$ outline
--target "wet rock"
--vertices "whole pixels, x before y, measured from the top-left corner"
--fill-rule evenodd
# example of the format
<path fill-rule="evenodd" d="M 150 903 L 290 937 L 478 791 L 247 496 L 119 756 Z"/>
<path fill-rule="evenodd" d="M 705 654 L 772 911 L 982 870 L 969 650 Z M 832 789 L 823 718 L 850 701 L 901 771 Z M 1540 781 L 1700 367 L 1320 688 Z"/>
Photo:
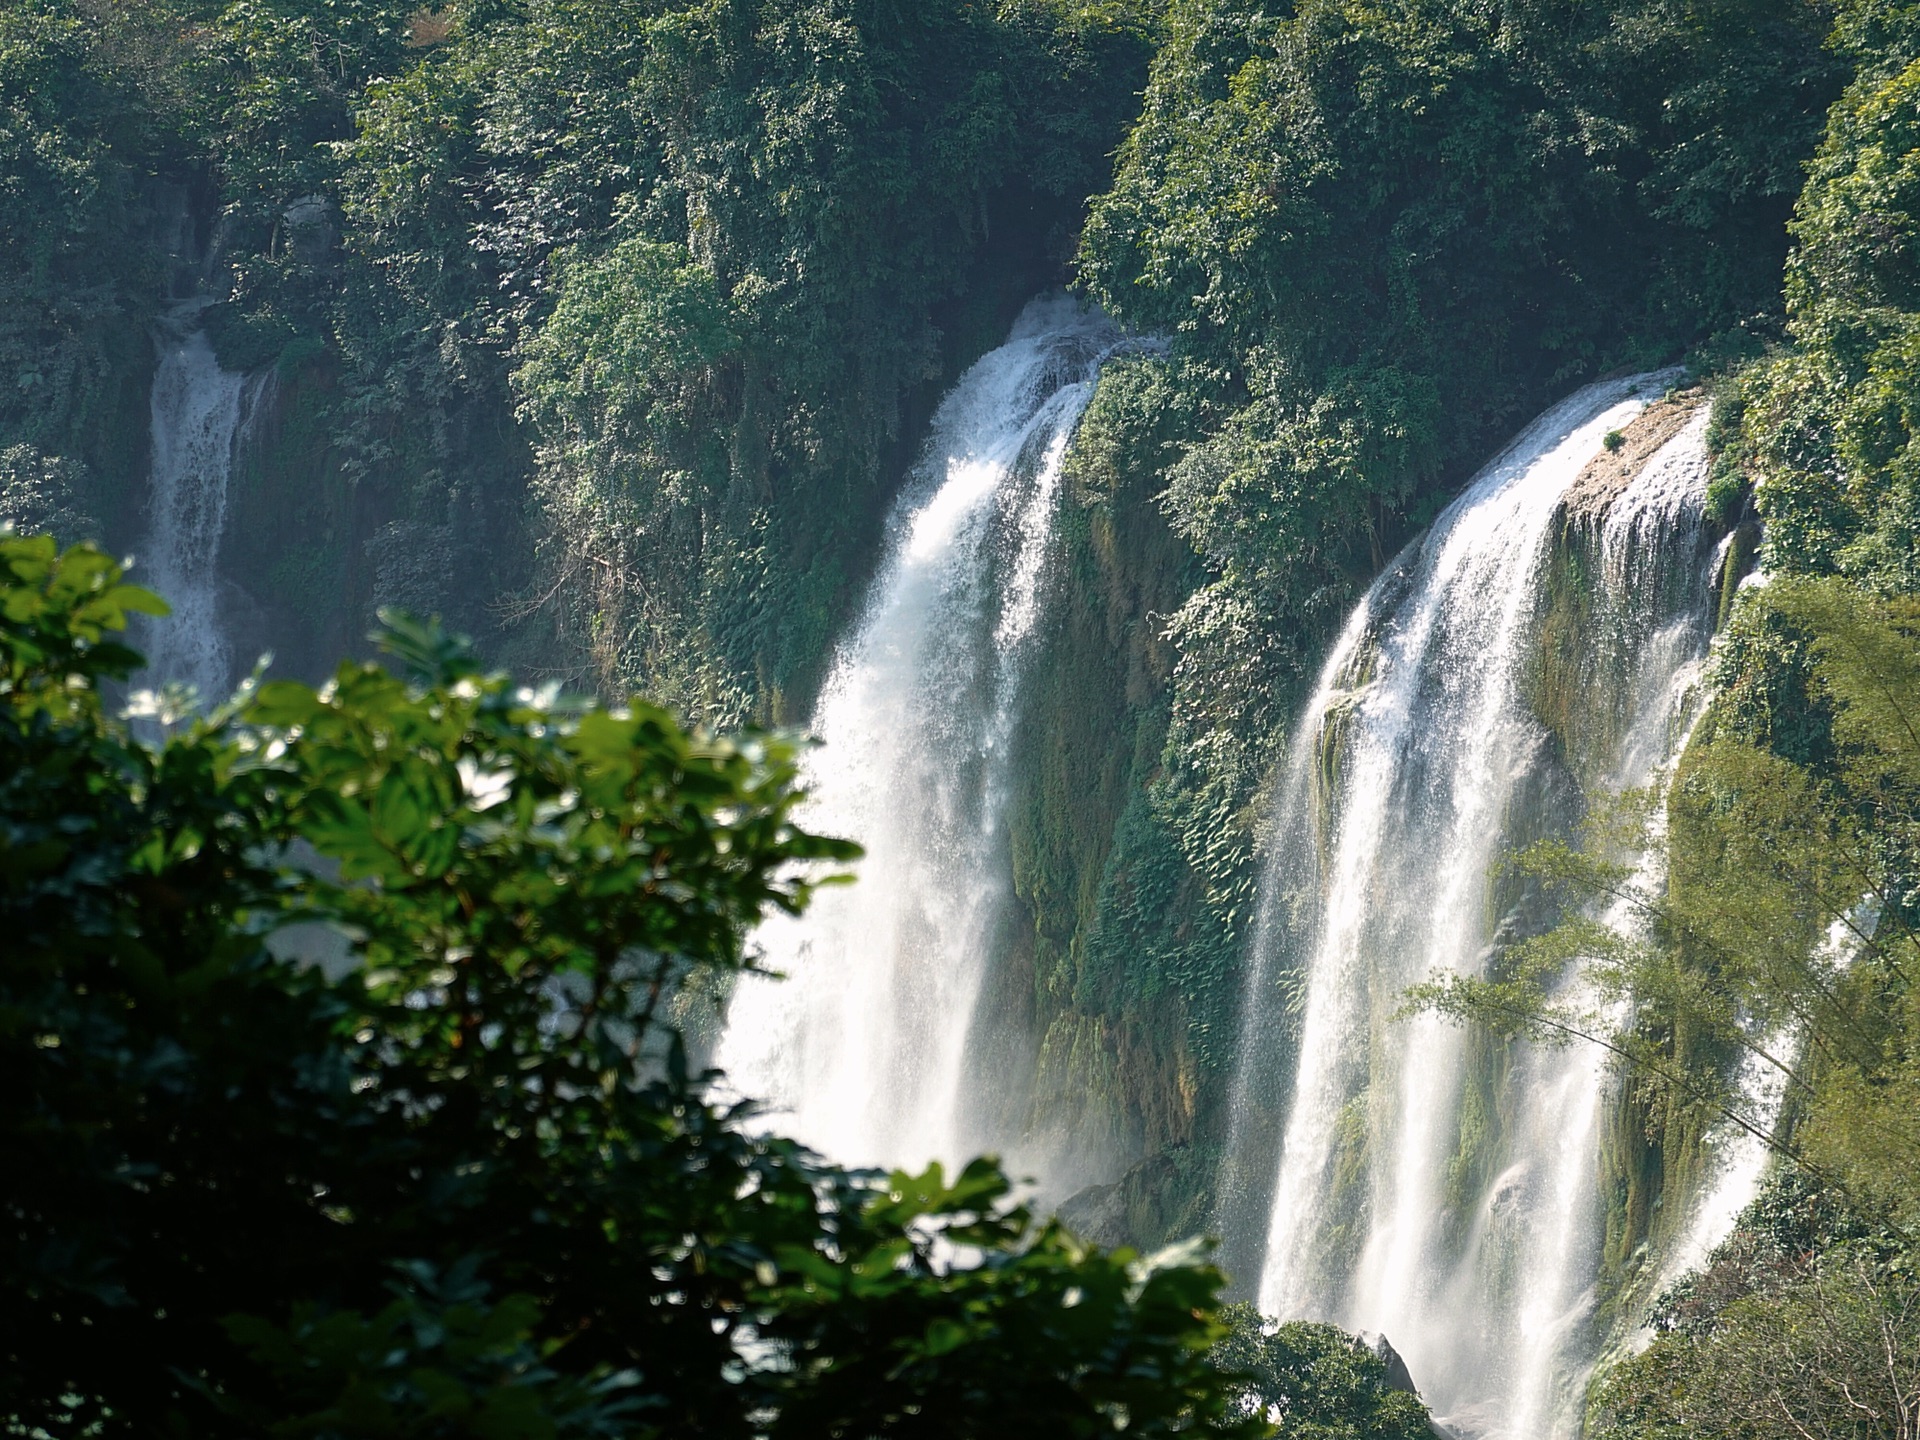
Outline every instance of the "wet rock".
<path fill-rule="evenodd" d="M 339 234 L 333 203 L 327 196 L 315 194 L 297 198 L 288 204 L 283 212 L 288 245 L 295 258 L 305 264 L 322 265 L 329 261 L 338 242 Z"/>
<path fill-rule="evenodd" d="M 1403 1358 L 1392 1345 L 1383 1333 L 1364 1332 L 1357 1337 L 1357 1342 L 1382 1362 L 1386 1369 L 1386 1384 L 1389 1389 L 1414 1395 L 1417 1399 L 1420 1393 Z M 1429 1424 L 1436 1440 L 1470 1440 L 1467 1436 L 1458 1435 L 1441 1422 L 1430 1417 Z"/>
<path fill-rule="evenodd" d="M 1382 1362 L 1386 1369 L 1387 1388 L 1418 1396 L 1419 1392 L 1403 1359 L 1383 1333 L 1362 1332 L 1357 1338 L 1360 1344 Z"/>
<path fill-rule="evenodd" d="M 1060 1205 L 1057 1215 L 1062 1224 L 1083 1240 L 1105 1247 L 1111 1247 L 1127 1243 L 1128 1233 L 1126 1196 L 1120 1183 L 1088 1186 L 1072 1195 Z"/>

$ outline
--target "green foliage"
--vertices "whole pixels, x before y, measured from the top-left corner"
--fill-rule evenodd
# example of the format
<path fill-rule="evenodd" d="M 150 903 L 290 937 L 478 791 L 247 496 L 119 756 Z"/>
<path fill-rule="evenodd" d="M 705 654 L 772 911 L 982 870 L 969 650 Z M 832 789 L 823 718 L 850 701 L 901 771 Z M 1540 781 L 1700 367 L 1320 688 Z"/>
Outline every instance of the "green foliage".
<path fill-rule="evenodd" d="M 1041 1124 L 1067 1122 L 1078 1136 L 1119 1122 L 1119 1153 L 1188 1142 L 1232 1064 L 1229 1034 L 1239 966 L 1233 910 L 1249 850 L 1242 825 L 1218 836 L 1167 771 L 1178 755 L 1169 745 L 1165 698 L 1174 657 L 1163 622 L 1199 578 L 1190 552 L 1151 503 L 1153 476 L 1173 427 L 1167 366 L 1154 355 L 1112 361 L 1104 371 L 1065 461 L 1066 496 L 1057 523 L 1056 617 L 1027 679 L 1010 827 L 1016 891 L 1031 913 L 1036 995 L 1046 1026 L 1035 1098 Z"/>
<path fill-rule="evenodd" d="M 146 426 L 147 322 L 169 298 L 208 286 L 207 327 L 227 365 L 279 375 L 259 452 L 236 487 L 235 574 L 323 611 L 302 648 L 331 654 L 381 601 L 441 611 L 543 674 L 649 690 L 675 713 L 722 724 L 798 713 L 871 563 L 881 510 L 935 392 L 1079 246 L 1082 279 L 1126 323 L 1168 335 L 1172 350 L 1111 369 L 1073 449 L 1072 603 L 1033 703 L 1047 734 L 1026 753 L 1014 877 L 1032 915 L 1038 1019 L 1062 1055 L 1098 1058 L 1101 1102 L 1154 1142 L 1208 1141 L 1254 895 L 1258 799 L 1324 638 L 1370 575 L 1522 415 L 1583 376 L 1689 350 L 1719 366 L 1778 338 L 1779 271 L 1795 194 L 1784 345 L 1723 389 L 1713 512 L 1732 524 L 1754 492 L 1773 571 L 1839 574 L 1889 596 L 1914 588 L 1912 132 L 1920 11 L 1894 0 L 1525 0 L 900 3 L 890 0 L 478 0 L 430 13 L 386 0 L 21 0 L 0 17 L 0 511 L 25 523 L 129 537 Z M 1837 1037 L 1804 1077 L 1802 1154 L 1896 1204 L 1909 1152 L 1881 1134 L 1911 1101 L 1912 780 L 1897 749 L 1906 611 L 1789 590 L 1739 608 L 1720 666 L 1721 695 L 1674 800 L 1675 886 L 1648 947 L 1572 929 L 1513 956 L 1476 1004 L 1522 1026 L 1577 949 L 1643 1001 L 1644 1028 L 1619 1041 L 1670 1104 L 1710 1111 L 1756 1026 L 1808 1010 Z M 276 688 L 149 764 L 132 745 L 98 763 L 179 812 L 112 811 L 100 834 L 176 834 L 218 856 L 253 914 L 349 926 L 405 984 L 467 941 L 526 957 L 531 977 L 658 913 L 642 897 L 575 893 L 619 811 L 524 823 L 519 798 L 480 807 L 468 784 L 520 765 L 535 814 L 596 777 L 595 721 L 496 691 L 467 664 L 476 692 L 424 716 L 413 683 L 357 670 L 327 696 Z M 327 1375 L 344 1377 L 403 1305 L 513 1309 L 545 1280 L 457 1267 L 483 1248 L 479 1223 L 431 1246 L 368 1244 L 367 1283 L 309 1318 L 346 1315 Z M 643 1007 L 583 1046 L 627 1046 L 759 895 L 689 828 L 671 844 L 734 905 L 607 984 Z M 612 744 L 733 786 L 785 764 L 773 751 L 699 760 L 664 715 L 635 706 Z M 471 1377 L 537 1368 L 561 1321 L 514 1319 L 452 1369 Z M 264 861 L 309 824 L 380 886 L 342 889 Z M 1804 958 L 1870 892 L 1882 917 L 1866 961 L 1836 978 Z M 463 1060 L 509 1118 L 517 1064 L 545 1074 L 545 1052 L 467 1041 Z M 461 856 L 545 919 L 467 916 Z M 168 765 L 219 775 L 244 824 L 151 779 Z M 1533 856 L 1578 894 L 1620 881 L 1596 856 Z M 245 738 L 296 727 L 327 786 Z M 332 981 L 285 1001 L 359 1023 Z M 463 1028 L 447 1014 L 399 1015 L 386 995 L 380 1026 Z M 526 1017 L 541 1005 L 515 979 L 483 997 Z M 101 933 L 159 933 L 150 897 Z M 302 1246 L 301 1213 L 256 1195 L 262 1213 Z M 261 1153 L 299 1157 L 311 1136 L 261 1132 Z M 334 1053 L 283 1016 L 286 1055 Z M 430 667 L 455 663 L 422 631 L 403 641 Z M 287 1303 L 325 1287 L 273 1267 Z M 507 873 L 539 855 L 557 890 Z M 336 787 L 374 775 L 365 804 Z"/>
<path fill-rule="evenodd" d="M 886 493 L 935 386 L 1006 321 L 1005 305 L 1052 279 L 1082 196 L 1101 182 L 1144 57 L 1143 23 L 1126 7 L 926 5 L 773 0 L 692 6 L 625 0 L 475 13 L 415 68 L 373 87 L 343 177 L 350 247 L 395 288 L 355 317 L 347 347 L 363 375 L 380 366 L 406 390 L 499 381 L 505 356 L 538 452 L 542 526 L 551 536 L 537 592 L 560 634 L 605 684 L 641 681 L 689 713 L 780 712 L 788 690 L 808 691 L 870 555 Z M 429 353 L 423 335 L 453 338 Z"/>
<path fill-rule="evenodd" d="M 339 169 L 330 146 L 350 138 L 361 93 L 368 82 L 403 65 L 409 18 L 419 8 L 404 0 L 238 0 L 215 4 L 200 0 L 173 0 L 170 19 L 197 27 L 178 81 L 189 94 L 191 132 L 219 166 L 229 203 L 254 222 L 285 224 L 279 212 L 294 198 L 324 191 L 336 178 Z M 270 263 L 279 258 L 270 242 L 260 260 Z"/>
<path fill-rule="evenodd" d="M 1380 7 L 1319 0 L 1273 15 L 1230 3 L 1177 4 L 1114 189 L 1097 203 L 1081 251 L 1093 291 L 1124 320 L 1174 333 L 1182 383 L 1206 402 L 1194 449 L 1167 500 L 1177 519 L 1248 604 L 1261 604 L 1284 634 L 1302 620 L 1324 626 L 1340 599 L 1312 604 L 1326 585 L 1370 571 L 1409 523 L 1431 513 L 1430 493 L 1453 479 L 1548 391 L 1606 364 L 1671 351 L 1773 307 L 1782 221 L 1834 78 L 1818 9 L 1800 2 L 1589 7 L 1398 2 Z M 1283 585 L 1259 567 L 1293 564 Z"/>
<path fill-rule="evenodd" d="M 1914 608 L 1913 364 L 1914 104 L 1920 11 L 1893 0 L 1841 4 L 1832 44 L 1855 74 L 1833 110 L 1792 219 L 1786 291 L 1789 342 L 1720 387 L 1711 506 L 1729 524 L 1751 499 L 1765 523 L 1762 559 L 1774 576 L 1766 587 L 1723 597 L 1713 705 L 1693 736 L 1667 801 L 1668 891 L 1643 907 L 1641 937 L 1631 941 L 1583 921 L 1507 955 L 1491 981 L 1429 990 L 1421 999 L 1505 1031 L 1607 1043 L 1633 1077 L 1631 1118 L 1660 1150 L 1652 1183 L 1684 1193 L 1705 1124 L 1725 1115 L 1795 1159 L 1816 1203 L 1910 1230 L 1920 1137 L 1916 1129 L 1915 879 L 1920 870 L 1913 697 L 1920 693 L 1920 636 Z M 1655 1345 L 1611 1372 L 1597 1398 L 1601 1435 L 1898 1435 L 1914 1428 L 1915 1293 L 1899 1233 L 1866 1246 L 1857 1227 L 1774 1236 L 1774 1197 L 1744 1219 L 1731 1245 L 1663 1303 Z M 1575 851 L 1537 851 L 1523 862 L 1577 903 L 1622 892 L 1627 875 L 1613 859 L 1636 842 L 1632 826 Z M 1736 1067 L 1758 1062 L 1786 1081 L 1783 1123 L 1750 1113 Z M 1581 1012 L 1551 999 L 1571 964 L 1584 964 L 1602 1000 Z M 1604 1021 L 1607 1002 L 1631 1002 L 1636 1022 L 1624 1031 Z"/>
<path fill-rule="evenodd" d="M 684 714 L 773 716 L 804 700 L 869 563 L 885 501 L 940 383 L 999 336 L 1020 301 L 1062 278 L 1085 197 L 1102 185 L 1145 71 L 1151 7 L 1042 0 L 904 6 L 889 0 L 563 0 L 421 8 L 409 0 L 31 0 L 0 15 L 0 239 L 0 450 L 26 444 L 80 478 L 77 511 L 132 540 L 151 359 L 144 328 L 167 301 L 195 294 L 227 368 L 278 371 L 264 433 L 288 415 L 321 417 L 321 443 L 252 456 L 279 497 L 320 494 L 348 532 L 328 537 L 334 597 L 302 649 L 359 627 L 380 602 L 420 599 L 552 671 L 614 690 L 642 680 Z M 286 497 L 228 556 L 255 583 L 299 560 L 298 502 Z M 679 330 L 627 326 L 611 353 L 590 339 L 607 313 L 680 318 L 699 289 L 728 341 L 681 350 Z"/>
<path fill-rule="evenodd" d="M 1886 1237 L 1863 1233 L 1788 1175 L 1764 1193 L 1705 1269 L 1662 1300 L 1654 1316 L 1652 1345 L 1607 1370 L 1591 1399 L 1591 1431 L 1598 1440 L 1663 1440 L 1667 1437 L 1740 1437 L 1745 1440 L 1899 1436 L 1913 1433 L 1920 1390 L 1920 1291 L 1910 1258 Z"/>
<path fill-rule="evenodd" d="M 1920 91 L 1920 40 L 1907 5 L 1861 3 L 1847 7 L 1840 38 L 1873 47 L 1861 53 L 1862 72 L 1834 109 L 1792 224 L 1796 245 L 1788 271 L 1787 295 L 1794 346 L 1746 377 L 1743 443 L 1758 483 L 1770 562 L 1780 568 L 1847 575 L 1877 587 L 1920 589 L 1915 530 L 1919 506 L 1914 451 L 1920 270 L 1916 270 L 1909 239 L 1920 226 L 1920 134 L 1912 116 Z"/>
<path fill-rule="evenodd" d="M 389 1284 L 396 1298 L 373 1316 L 297 1304 L 287 1328 L 248 1315 L 229 1318 L 225 1332 L 276 1384 L 275 1404 L 244 1407 L 245 1418 L 271 1436 L 472 1436 L 492 1440 L 548 1440 L 560 1436 L 624 1435 L 646 1427 L 660 1401 L 641 1392 L 640 1375 L 630 1370 L 591 1378 L 565 1373 L 544 1362 L 562 1348 L 533 1334 L 542 1314 L 538 1300 L 522 1293 L 493 1304 L 471 1256 L 443 1278 L 421 1263 L 401 1267 L 401 1278 Z"/>
<path fill-rule="evenodd" d="M 139 656 L 109 635 L 125 630 L 129 614 L 166 615 L 167 607 L 148 592 L 121 583 L 121 569 L 92 546 L 76 546 L 63 552 L 52 537 L 18 538 L 10 530 L 4 537 L 8 572 L 3 613 L 8 629 L 7 668 L 0 681 L 15 719 L 98 720 L 98 694 L 84 681 L 89 674 L 122 680 L 136 668 Z"/>
<path fill-rule="evenodd" d="M 709 272 L 694 264 L 684 248 L 639 239 L 623 242 L 603 257 L 561 270 L 555 310 L 539 334 L 528 342 L 518 379 L 542 431 L 560 453 L 549 462 L 563 465 L 584 484 L 607 483 L 633 495 L 638 505 L 688 503 L 688 471 L 698 472 L 699 462 L 680 459 L 688 450 L 719 439 L 718 419 L 696 409 L 710 370 L 738 346 L 724 299 Z"/>
<path fill-rule="evenodd" d="M 0 274 L 0 450 L 13 457 L 24 445 L 81 481 L 80 510 L 120 496 L 92 492 L 103 472 L 132 467 L 144 439 L 123 422 L 124 407 L 142 393 L 147 346 L 138 329 L 165 275 L 147 239 L 154 209 L 131 156 L 150 146 L 152 121 L 137 84 L 99 48 L 85 21 L 61 4 L 13 4 L 0 11 Z M 31 514 L 8 496 L 12 519 L 55 518 Z"/>
<path fill-rule="evenodd" d="M 1278 1436 L 1301 1440 L 1429 1440 L 1433 1433 L 1426 1410 L 1414 1393 L 1391 1387 L 1386 1362 L 1361 1342 L 1331 1326 L 1302 1322 L 1277 1323 L 1264 1319 L 1249 1305 L 1235 1304 L 1222 1313 L 1232 1332 L 1213 1351 L 1216 1364 L 1244 1379 L 1239 1402 L 1247 1411 L 1273 1420 Z"/>
<path fill-rule="evenodd" d="M 1651 361 L 1711 341 L 1713 353 L 1740 353 L 1774 328 L 1787 213 L 1844 67 L 1822 48 L 1829 13 L 1801 0 L 1577 6 L 1321 0 L 1277 9 L 1219 0 L 1170 5 L 1141 116 L 1122 150 L 1114 187 L 1095 202 L 1079 251 L 1082 281 L 1122 321 L 1170 336 L 1169 355 L 1108 370 L 1075 446 L 1075 463 L 1127 475 L 1116 488 L 1149 495 L 1205 567 L 1162 623 L 1173 657 L 1159 766 L 1118 814 L 1096 915 L 1081 924 L 1081 979 L 1119 985 L 1121 1027 L 1175 992 L 1203 1077 L 1229 1048 L 1241 948 L 1255 897 L 1258 804 L 1325 640 L 1387 557 L 1526 411 L 1606 366 Z M 1160 1021 L 1159 1053 L 1179 1054 Z"/>
<path fill-rule="evenodd" d="M 1114 189 L 1097 203 L 1081 251 L 1092 290 L 1124 320 L 1174 333 L 1184 383 L 1206 400 L 1205 418 L 1167 499 L 1178 523 L 1279 631 L 1328 618 L 1310 607 L 1318 590 L 1378 566 L 1382 547 L 1432 511 L 1430 499 L 1550 390 L 1611 363 L 1669 353 L 1774 308 L 1782 222 L 1835 78 L 1820 10 L 1799 0 L 1594 7 L 1318 0 L 1272 14 L 1220 0 L 1175 5 L 1140 122 L 1128 141 Z M 1284 559 L 1296 568 L 1280 592 L 1258 568 Z"/>
<path fill-rule="evenodd" d="M 775 739 L 696 740 L 643 702 L 612 710 L 514 689 L 437 628 L 394 620 L 384 642 L 409 677 L 351 662 L 322 690 L 280 681 L 146 745 L 107 712 L 99 687 L 140 663 L 116 638 L 128 612 L 160 609 L 98 551 L 3 535 L 0 550 L 0 918 L 10 939 L 0 978 L 0 1136 L 10 1220 L 0 1279 L 0 1415 L 20 1433 L 335 1436 L 972 1435 L 991 1425 L 1037 1435 L 1264 1433 L 1208 1361 L 1219 1275 L 1185 1257 L 1093 1252 L 1013 1204 L 1007 1179 L 983 1160 L 952 1177 L 842 1173 L 762 1130 L 750 1106 L 715 1108 L 654 1016 L 663 992 L 690 971 L 738 969 L 743 931 L 766 909 L 804 906 L 812 862 L 848 860 L 854 849 L 795 828 L 792 749 Z"/>
<path fill-rule="evenodd" d="M 1775 329 L 1785 220 L 1844 66 L 1821 47 L 1830 16 L 1805 0 L 1480 5 L 1449 0 L 1321 0 L 1274 8 L 1221 0 L 1171 4 L 1140 118 L 1123 147 L 1113 188 L 1095 202 L 1079 249 L 1082 281 L 1123 322 L 1169 335 L 1172 350 L 1140 377 L 1116 374 L 1098 446 L 1130 467 L 1207 569 L 1164 625 L 1175 654 L 1161 768 L 1115 840 L 1112 902 L 1089 950 L 1112 942 L 1142 994 L 1169 982 L 1193 997 L 1237 992 L 1239 951 L 1255 897 L 1258 803 L 1325 642 L 1371 576 L 1525 414 L 1594 372 L 1676 355 L 1707 341 L 1736 354 Z M 1223 1049 L 1232 1021 L 1217 1012 L 1202 1020 Z"/>
<path fill-rule="evenodd" d="M 75 464 L 60 458 L 46 456 L 30 445 L 20 444 L 0 451 L 0 522 L 10 522 L 22 531 L 77 538 L 98 532 L 97 523 L 84 511 L 84 477 Z"/>

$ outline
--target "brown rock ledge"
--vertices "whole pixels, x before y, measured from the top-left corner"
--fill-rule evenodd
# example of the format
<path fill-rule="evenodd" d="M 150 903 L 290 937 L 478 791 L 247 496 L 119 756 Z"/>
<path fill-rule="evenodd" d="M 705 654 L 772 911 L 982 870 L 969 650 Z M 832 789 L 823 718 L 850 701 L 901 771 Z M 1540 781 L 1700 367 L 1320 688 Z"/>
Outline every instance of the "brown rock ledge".
<path fill-rule="evenodd" d="M 1597 522 L 1661 447 L 1674 437 L 1707 399 L 1704 389 L 1681 390 L 1652 403 L 1622 433 L 1622 442 L 1617 449 L 1603 450 L 1586 465 L 1566 492 L 1561 505 L 1564 517 L 1575 522 Z"/>

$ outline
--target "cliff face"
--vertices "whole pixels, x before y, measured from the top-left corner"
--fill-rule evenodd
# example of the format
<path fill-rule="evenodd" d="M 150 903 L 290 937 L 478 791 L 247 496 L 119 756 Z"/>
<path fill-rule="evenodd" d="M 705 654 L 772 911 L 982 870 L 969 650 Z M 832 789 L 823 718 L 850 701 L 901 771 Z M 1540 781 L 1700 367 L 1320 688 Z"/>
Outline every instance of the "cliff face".
<path fill-rule="evenodd" d="M 1191 886 L 1177 871 L 1154 811 L 1154 788 L 1162 780 L 1173 654 L 1164 634 L 1164 617 L 1182 602 L 1192 582 L 1192 556 L 1153 504 L 1152 477 L 1122 471 L 1100 447 L 1103 417 L 1097 408 L 1068 463 L 1050 584 L 1055 590 L 1054 624 L 1034 665 L 1016 761 L 1009 827 L 1020 920 L 1009 942 L 1007 995 L 1028 1011 L 1038 1047 L 1028 1127 L 1099 1133 L 1116 1153 L 1133 1154 L 1192 1141 L 1204 1080 L 1187 1037 L 1188 1007 L 1174 976 L 1158 973 L 1140 945 L 1165 944 L 1194 919 Z"/>

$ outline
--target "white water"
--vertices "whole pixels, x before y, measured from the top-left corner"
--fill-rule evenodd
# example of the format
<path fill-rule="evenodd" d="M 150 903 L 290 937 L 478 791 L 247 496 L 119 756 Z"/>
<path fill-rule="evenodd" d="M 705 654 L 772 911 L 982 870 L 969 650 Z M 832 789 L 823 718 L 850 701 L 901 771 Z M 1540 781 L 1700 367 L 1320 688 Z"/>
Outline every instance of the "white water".
<path fill-rule="evenodd" d="M 140 678 L 152 687 L 178 683 L 191 686 L 205 703 L 224 698 L 234 678 L 232 648 L 221 625 L 218 559 L 226 522 L 229 484 L 249 389 L 247 376 L 221 370 L 204 331 L 171 327 L 162 335 L 151 397 L 150 526 L 135 579 L 167 600 L 172 615 L 149 622 L 143 639 L 149 667 Z"/>
<path fill-rule="evenodd" d="M 1479 973 L 1504 934 L 1495 865 L 1511 846 L 1577 819 L 1576 789 L 1526 698 L 1553 528 L 1562 496 L 1611 430 L 1624 428 L 1669 380 L 1666 375 L 1592 385 L 1540 417 L 1376 584 L 1345 628 L 1304 717 L 1280 799 L 1243 1050 L 1270 1042 L 1275 979 L 1294 966 L 1306 977 L 1296 1065 L 1268 1221 L 1258 1300 L 1269 1314 L 1322 1318 L 1390 1337 L 1436 1412 L 1463 1433 L 1537 1440 L 1578 1428 L 1566 1407 L 1584 1373 L 1598 1240 L 1595 1174 L 1607 1078 L 1593 1049 L 1516 1047 L 1492 1094 L 1471 1093 L 1466 1035 L 1440 1017 L 1394 1018 L 1406 987 L 1446 973 Z M 1623 722 L 1604 767 L 1610 787 L 1645 785 L 1679 748 L 1707 642 L 1708 567 L 1698 545 L 1705 472 L 1702 414 L 1656 454 L 1608 508 L 1599 537 L 1598 644 L 1624 694 L 1603 697 Z M 1650 861 L 1636 883 L 1660 882 Z"/>
<path fill-rule="evenodd" d="M 842 1163 L 914 1166 L 935 1158 L 950 1163 L 1008 1138 L 986 1134 L 970 1087 L 993 1079 L 968 1075 L 968 1043 L 994 933 L 1009 886 L 1001 825 L 1008 754 L 1030 642 L 1044 614 L 1045 578 L 1062 457 L 1099 367 L 1120 338 L 1100 314 L 1059 296 L 1029 305 L 1006 344 L 970 368 L 938 409 L 929 446 L 889 521 L 887 552 L 860 621 L 840 648 L 813 720 L 821 746 L 810 758 L 804 824 L 866 846 L 857 885 L 823 891 L 804 918 L 769 920 L 755 937 L 767 965 L 790 978 L 744 980 L 732 1003 L 717 1060 L 737 1090 L 769 1102 L 781 1129 Z"/>

